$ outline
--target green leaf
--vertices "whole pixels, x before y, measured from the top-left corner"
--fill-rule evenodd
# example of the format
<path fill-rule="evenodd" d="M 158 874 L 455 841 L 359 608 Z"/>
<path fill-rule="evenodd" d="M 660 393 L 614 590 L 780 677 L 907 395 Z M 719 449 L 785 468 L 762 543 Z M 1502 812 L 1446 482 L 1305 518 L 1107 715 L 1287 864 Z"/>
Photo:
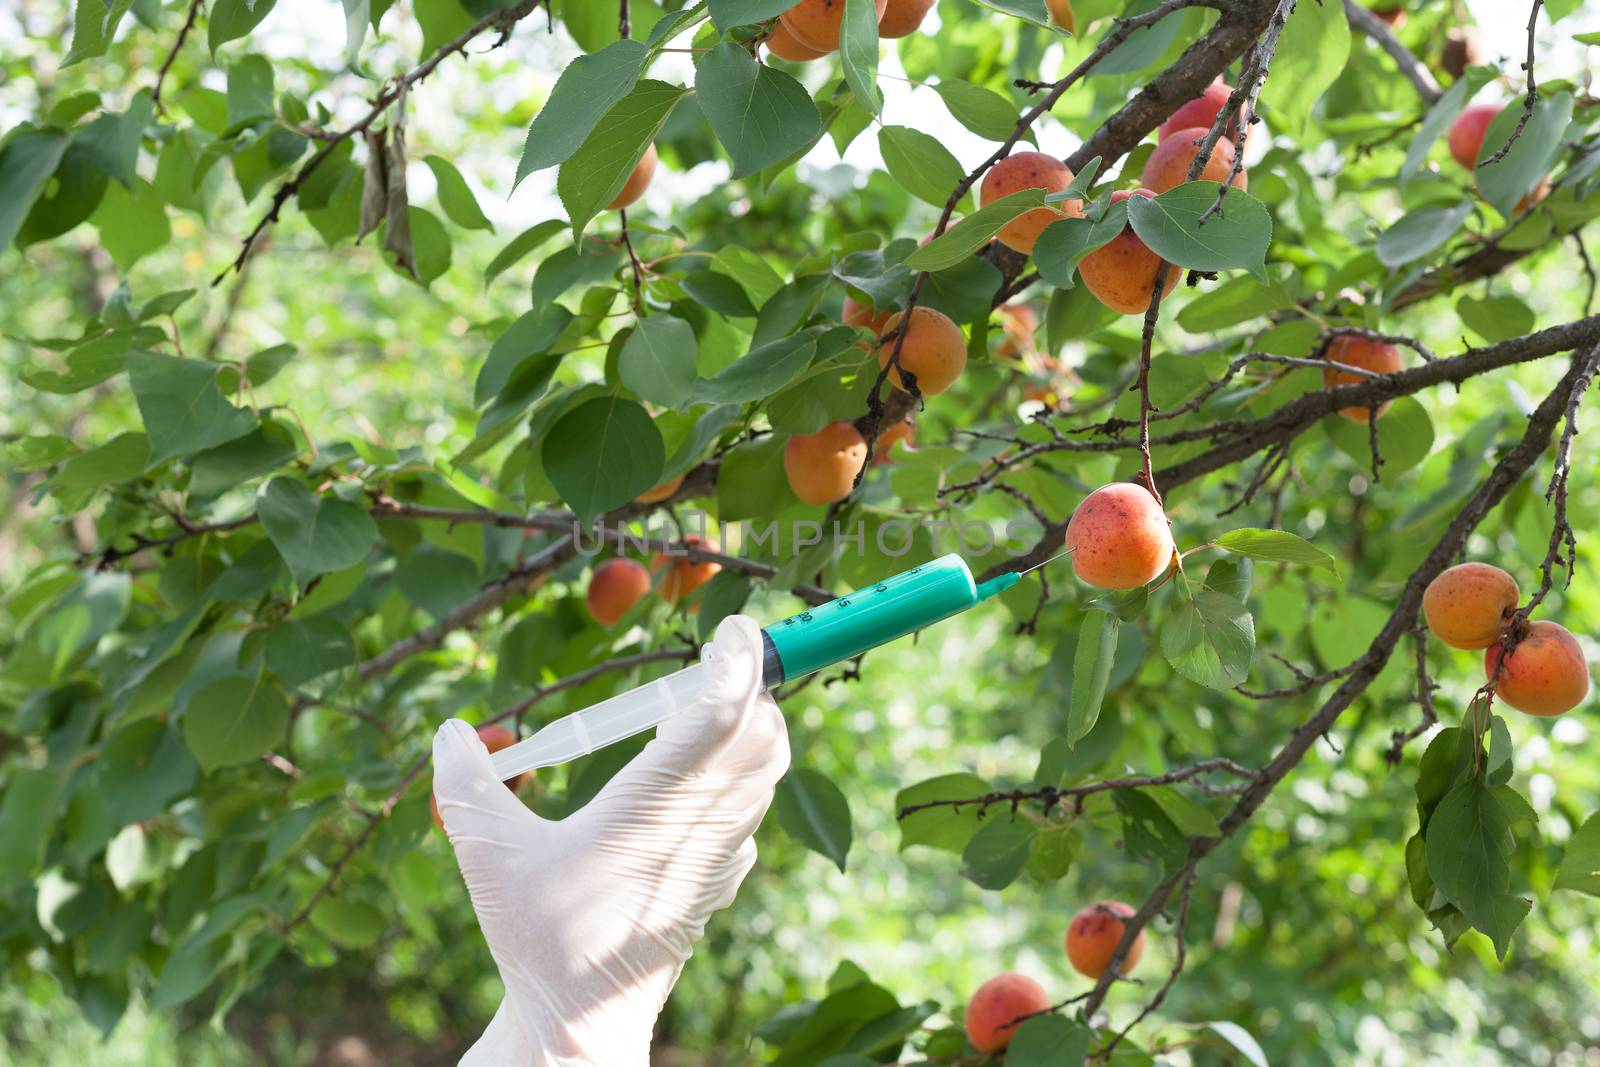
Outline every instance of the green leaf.
<path fill-rule="evenodd" d="M 436 155 L 427 155 L 423 160 L 434 174 L 437 184 L 437 194 L 444 211 L 451 221 L 464 228 L 493 231 L 493 225 L 483 213 L 466 181 L 455 166 L 448 160 Z"/>
<path fill-rule="evenodd" d="M 1021 873 L 1028 859 L 1037 828 L 1031 820 L 1021 815 L 1013 815 L 1007 806 L 997 805 L 968 842 L 962 854 L 962 875 L 983 889 L 1000 890 L 1011 884 Z"/>
<path fill-rule="evenodd" d="M 1016 106 L 1004 97 L 990 89 L 956 78 L 943 78 L 933 86 L 954 118 L 971 132 L 988 140 L 1000 142 L 1007 140 L 1015 129 L 1019 116 Z"/>
<path fill-rule="evenodd" d="M 260 386 L 271 380 L 290 362 L 297 352 L 296 346 L 288 344 L 279 344 L 257 351 L 245 359 L 245 375 L 250 384 L 254 386 Z"/>
<path fill-rule="evenodd" d="M 567 222 L 559 219 L 549 219 L 531 226 L 509 242 L 491 261 L 485 269 L 485 282 L 486 286 L 502 273 L 567 227 Z"/>
<path fill-rule="evenodd" d="M 1223 534 L 1213 542 L 1216 546 L 1238 555 L 1258 560 L 1306 564 L 1326 570 L 1334 577 L 1338 578 L 1338 565 L 1334 557 L 1297 535 L 1286 531 L 1254 528 L 1240 528 Z"/>
<path fill-rule="evenodd" d="M 75 9 L 74 28 L 70 50 L 61 62 L 61 67 L 68 67 L 89 58 L 104 56 L 122 19 L 132 7 L 133 0 L 78 0 Z M 6 204 L 5 198 L 0 195 L 0 205 Z"/>
<path fill-rule="evenodd" d="M 895 809 L 901 834 L 900 849 L 921 845 L 953 852 L 962 852 L 979 826 L 976 804 L 969 804 L 959 809 L 944 805 L 929 808 L 902 817 L 898 814 L 906 808 L 930 802 L 975 799 L 990 792 L 987 782 L 971 774 L 957 773 L 933 778 L 903 789 L 895 797 Z"/>
<path fill-rule="evenodd" d="M 687 322 L 668 314 L 655 314 L 639 321 L 623 345 L 618 358 L 618 374 L 623 384 L 644 400 L 669 408 L 681 408 L 687 402 L 695 381 L 697 344 L 693 329 Z"/>
<path fill-rule="evenodd" d="M 941 311 L 957 323 L 983 323 L 987 320 L 994 297 L 1003 281 L 998 268 L 982 257 L 968 256 L 953 267 L 929 273 L 923 288 L 921 305 Z"/>
<path fill-rule="evenodd" d="M 150 467 L 175 456 L 209 449 L 249 433 L 257 426 L 254 414 L 229 404 L 218 390 L 217 379 L 223 365 L 138 350 L 125 357 L 130 383 L 151 446 Z"/>
<path fill-rule="evenodd" d="M 852 840 L 851 816 L 846 798 L 834 783 L 819 772 L 806 768 L 791 768 L 778 784 L 774 798 L 774 806 L 780 826 L 791 836 L 813 850 L 833 861 L 841 872 L 845 871 L 846 859 Z"/>
<path fill-rule="evenodd" d="M 26 880 L 43 862 L 57 810 L 66 790 L 68 771 L 64 768 L 22 766 L 9 769 L 6 789 L 0 797 L 0 886 Z"/>
<path fill-rule="evenodd" d="M 1550 174 L 1561 151 L 1563 135 L 1572 120 L 1574 101 L 1569 91 L 1552 95 L 1541 94 L 1525 127 L 1502 159 L 1492 164 L 1485 162 L 1509 141 L 1523 108 L 1520 102 L 1505 107 L 1495 118 L 1486 132 L 1474 174 L 1483 196 L 1504 215 L 1511 216 L 1517 202 Z"/>
<path fill-rule="evenodd" d="M 1130 857 L 1155 863 L 1166 872 L 1174 872 L 1182 868 L 1189 852 L 1188 839 L 1158 801 L 1146 790 L 1117 790 L 1113 795 L 1113 805 L 1121 817 L 1124 846 Z"/>
<path fill-rule="evenodd" d="M 952 153 L 936 137 L 905 126 L 888 125 L 880 128 L 878 137 L 879 149 L 891 177 L 909 193 L 934 207 L 943 208 L 956 185 L 964 178 L 964 169 Z"/>
<path fill-rule="evenodd" d="M 1392 477 L 1412 468 L 1428 456 L 1435 437 L 1431 419 L 1425 407 L 1413 397 L 1398 397 L 1378 420 L 1379 447 L 1383 462 L 1379 473 L 1385 477 Z M 1358 423 L 1334 414 L 1323 420 L 1324 431 L 1337 447 L 1363 468 L 1369 468 L 1371 461 L 1370 428 L 1365 422 Z"/>
<path fill-rule="evenodd" d="M 993 238 L 1003 226 L 1024 213 L 1044 206 L 1044 189 L 1025 189 L 992 202 L 962 219 L 937 238 L 908 256 L 903 264 L 910 269 L 932 271 L 954 266 L 970 256 Z"/>
<path fill-rule="evenodd" d="M 1462 79 L 1455 82 L 1429 109 L 1409 144 L 1399 174 L 1402 185 L 1423 166 L 1433 145 L 1446 131 L 1461 111 L 1469 95 L 1469 80 Z"/>
<path fill-rule="evenodd" d="M 726 453 L 717 472 L 718 517 L 727 522 L 772 516 L 795 504 L 797 500 L 784 473 L 783 458 L 785 439 L 772 435 L 758 440 L 742 442 Z"/>
<path fill-rule="evenodd" d="M 582 144 L 560 167 L 556 189 L 571 218 L 574 240 L 580 238 L 588 222 L 614 200 L 686 90 L 663 82 L 648 79 L 640 81 L 631 93 L 609 109 Z"/>
<path fill-rule="evenodd" d="M 1434 205 L 1409 212 L 1378 237 L 1375 248 L 1379 260 L 1391 269 L 1425 257 L 1442 246 L 1460 230 L 1462 224 L 1472 212 L 1473 206 L 1469 200 L 1450 205 Z"/>
<path fill-rule="evenodd" d="M 231 41 L 248 35 L 274 8 L 277 0 L 216 0 L 208 14 L 208 42 L 211 53 L 215 53 L 220 46 Z"/>
<path fill-rule="evenodd" d="M 343 0 L 346 25 L 346 47 L 343 61 L 347 67 L 355 66 L 371 20 L 371 0 Z"/>
<path fill-rule="evenodd" d="M 1272 60 L 1271 73 L 1261 91 L 1260 100 L 1269 110 L 1271 121 L 1282 124 L 1288 133 L 1297 135 L 1303 131 L 1315 104 L 1346 68 L 1350 52 L 1350 32 L 1343 5 L 1338 3 L 1295 4 L 1289 16 Z"/>
<path fill-rule="evenodd" d="M 1091 1036 L 1089 1029 L 1081 1023 L 1058 1014 L 1050 1013 L 1031 1018 L 1019 1026 L 1006 1049 L 1003 1067 L 1059 1067 L 1083 1063 L 1087 1057 Z"/>
<path fill-rule="evenodd" d="M 1090 72 L 1091 76 L 1105 76 L 1133 73 L 1147 68 L 1165 53 L 1182 27 L 1185 13 L 1180 10 L 1168 14 L 1153 25 L 1139 28 L 1095 65 Z M 1122 13 L 1122 17 L 1129 18 L 1147 13 L 1159 6 L 1159 0 L 1133 0 Z M 1081 28 L 1089 21 L 1087 17 L 1080 15 L 1078 21 Z"/>
<path fill-rule="evenodd" d="M 565 413 L 552 427 L 540 446 L 543 470 L 569 507 L 586 523 L 603 512 L 627 503 L 659 482 L 665 458 L 662 436 L 644 408 L 635 401 L 613 396 L 588 400 Z"/>
<path fill-rule="evenodd" d="M 174 799 L 192 790 L 198 778 L 198 767 L 178 732 L 159 718 L 151 717 L 135 721 L 117 730 L 103 746 L 98 766 L 98 786 L 105 804 L 119 826 L 156 818 Z"/>
<path fill-rule="evenodd" d="M 791 381 L 816 355 L 816 340 L 808 334 L 802 333 L 769 342 L 753 349 L 714 377 L 696 382 L 693 391 L 694 403 L 744 403 L 765 398 Z"/>
<path fill-rule="evenodd" d="M 283 691 L 268 681 L 264 671 L 258 670 L 253 677 L 232 676 L 219 679 L 202 688 L 190 699 L 184 712 L 182 724 L 185 741 L 201 767 L 206 770 L 253 761 L 267 751 L 283 737 L 288 725 L 289 703 Z"/>
<path fill-rule="evenodd" d="M 136 166 L 142 137 L 152 118 L 154 107 L 149 91 L 141 91 L 136 94 L 124 113 L 101 115 L 79 134 L 75 142 L 88 162 L 126 187 L 131 188 L 136 177 Z"/>
<path fill-rule="evenodd" d="M 741 178 L 780 161 L 817 139 L 822 120 L 806 88 L 785 72 L 758 63 L 747 51 L 733 43 L 722 43 L 700 59 L 697 67 L 696 98 L 715 134 L 732 159 L 732 178 Z"/>
<path fill-rule="evenodd" d="M 495 341 L 486 360 L 477 377 L 474 389 L 474 405 L 481 406 L 500 393 L 526 364 L 546 356 L 550 348 L 572 320 L 572 314 L 559 305 L 548 304 L 525 313 L 513 322 Z"/>
<path fill-rule="evenodd" d="M 1065 218 L 1052 223 L 1039 236 L 1032 254 L 1040 274 L 1049 284 L 1062 288 L 1072 288 L 1077 267 L 1085 256 L 1108 243 L 1120 234 L 1127 223 L 1127 211 L 1125 201 L 1113 205 L 1098 222 L 1082 217 Z"/>
<path fill-rule="evenodd" d="M 365 559 L 377 538 L 376 525 L 365 511 L 333 496 L 319 497 L 303 483 L 291 477 L 277 477 L 265 484 L 257 495 L 257 510 L 261 523 L 299 585 L 303 588 L 316 576 L 350 568 Z"/>
<path fill-rule="evenodd" d="M 564 162 L 578 151 L 607 112 L 631 92 L 637 82 L 646 58 L 646 46 L 635 40 L 619 40 L 598 52 L 577 57 L 564 68 L 544 106 L 532 121 L 512 188 L 529 174 Z"/>
<path fill-rule="evenodd" d="M 315 906 L 310 915 L 310 923 L 336 945 L 353 950 L 366 949 L 376 944 L 388 924 L 384 914 L 371 904 L 335 895 L 327 895 Z"/>
<path fill-rule="evenodd" d="M 398 588 L 407 599 L 423 609 L 436 621 L 441 620 L 454 608 L 465 602 L 479 591 L 480 579 L 477 567 L 465 556 L 429 545 L 423 545 L 410 553 L 396 569 L 395 577 Z"/>
<path fill-rule="evenodd" d="M 1242 1027 L 1230 1021 L 1213 1021 L 1202 1024 L 1211 1030 L 1235 1049 L 1254 1067 L 1269 1067 L 1265 1053 L 1257 1040 Z"/>
<path fill-rule="evenodd" d="M 252 432 L 194 456 L 190 466 L 189 494 L 198 499 L 214 497 L 292 462 L 298 451 L 294 435 L 287 426 L 269 418 Z"/>
<path fill-rule="evenodd" d="M 781 14 L 793 6 L 793 0 L 708 0 L 707 6 L 711 19 L 717 28 L 725 33 L 739 26 L 753 25 Z"/>
<path fill-rule="evenodd" d="M 1510 818 L 1502 799 L 1508 788 L 1490 789 L 1474 778 L 1453 787 L 1438 805 L 1428 823 L 1425 840 L 1427 869 L 1438 891 L 1459 908 L 1471 925 L 1492 938 L 1498 959 L 1505 959 L 1512 935 L 1531 909 L 1531 902 L 1510 892 L 1510 860 L 1514 845 Z"/>
<path fill-rule="evenodd" d="M 1509 340 L 1532 331 L 1536 321 L 1534 310 L 1516 296 L 1502 295 L 1498 296 L 1463 296 L 1456 303 L 1455 308 L 1462 322 L 1487 341 L 1496 343 Z"/>
<path fill-rule="evenodd" d="M 1262 281 L 1267 281 L 1264 258 L 1272 235 L 1272 220 L 1264 205 L 1249 194 L 1230 188 L 1221 208 L 1201 226 L 1199 219 L 1215 202 L 1220 183 L 1199 180 L 1178 186 L 1154 198 L 1134 197 L 1126 201 L 1132 229 L 1151 250 L 1169 262 L 1188 269 L 1207 271 L 1245 269 Z"/>
<path fill-rule="evenodd" d="M 1600 896 L 1600 812 L 1589 816 L 1580 827 L 1569 839 L 1554 884 L 1554 889 L 1568 889 L 1594 896 Z"/>
<path fill-rule="evenodd" d="M 1276 281 L 1264 284 L 1249 276 L 1234 276 L 1213 290 L 1200 294 L 1182 307 L 1176 316 L 1178 324 L 1191 333 L 1208 333 L 1257 319 L 1294 305 L 1297 296 L 1290 286 Z"/>
<path fill-rule="evenodd" d="M 1162 628 L 1160 639 L 1163 655 L 1178 673 L 1199 684 L 1216 689 L 1227 689 L 1242 683 L 1248 674 L 1255 641 L 1253 621 L 1247 605 L 1232 597 L 1207 588 L 1196 591 L 1193 600 L 1179 600 Z"/>
<path fill-rule="evenodd" d="M 348 629 L 334 618 L 319 616 L 306 620 L 285 620 L 267 631 L 265 654 L 267 667 L 287 686 L 296 687 L 327 673 L 354 664 L 356 657 L 355 647 Z"/>
<path fill-rule="evenodd" d="M 261 55 L 245 55 L 228 68 L 226 102 L 228 129 L 236 130 L 259 121 L 275 118 L 274 92 L 274 71 L 269 61 Z"/>
<path fill-rule="evenodd" d="M 29 212 L 57 168 L 68 145 L 68 138 L 60 133 L 27 131 L 13 136 L 0 151 L 0 253 L 9 247 L 17 236 Z M 80 0 L 80 9 L 90 3 L 99 8 L 101 0 Z"/>
<path fill-rule="evenodd" d="M 881 115 L 883 104 L 882 96 L 876 83 L 879 57 L 878 12 L 872 0 L 844 0 L 844 10 L 841 20 L 841 36 L 839 52 L 846 81 L 854 94 L 855 102 L 874 116 Z"/>
<path fill-rule="evenodd" d="M 1148 787 L 1142 791 L 1156 801 L 1166 816 L 1180 832 L 1187 836 L 1222 837 L 1219 824 L 1210 811 L 1171 785 Z"/>
<path fill-rule="evenodd" d="M 159 249 L 169 241 L 171 233 L 164 203 L 154 185 L 139 178 L 130 192 L 117 184 L 109 185 L 89 221 L 98 228 L 101 242 L 118 267 L 126 273 L 143 257 Z"/>
<path fill-rule="evenodd" d="M 1069 747 L 1088 734 L 1098 719 L 1110 676 L 1121 622 L 1113 615 L 1099 611 L 1086 611 L 1081 621 L 1073 664 L 1073 676 L 1067 720 L 1066 739 Z"/>
<path fill-rule="evenodd" d="M 1048 11 L 1043 0 L 973 0 L 978 6 L 1023 20 L 1041 28 L 1059 32 L 1050 20 Z"/>

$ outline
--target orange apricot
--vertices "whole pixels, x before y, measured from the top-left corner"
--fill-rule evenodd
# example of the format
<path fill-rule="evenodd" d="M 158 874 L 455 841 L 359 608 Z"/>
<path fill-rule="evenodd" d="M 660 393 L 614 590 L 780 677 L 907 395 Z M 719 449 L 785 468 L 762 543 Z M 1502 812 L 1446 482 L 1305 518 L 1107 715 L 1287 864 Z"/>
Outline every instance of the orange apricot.
<path fill-rule="evenodd" d="M 1105 901 L 1085 907 L 1074 916 L 1065 935 L 1066 952 L 1073 967 L 1087 978 L 1098 979 L 1106 970 L 1126 928 L 1125 920 L 1135 914 L 1135 908 L 1118 901 Z M 1141 929 L 1122 964 L 1121 974 L 1128 974 L 1140 960 L 1146 944 L 1145 931 Z"/>
<path fill-rule="evenodd" d="M 1500 668 L 1503 647 L 1498 642 L 1485 649 L 1485 677 L 1495 681 L 1495 694 L 1508 705 L 1527 714 L 1544 717 L 1558 716 L 1574 708 L 1586 698 L 1590 689 L 1590 674 L 1582 649 L 1569 631 L 1555 622 L 1537 621 L 1528 625 L 1525 636 L 1514 647 Z"/>
<path fill-rule="evenodd" d="M 859 302 L 847 294 L 844 300 L 841 318 L 845 325 L 868 329 L 875 335 L 881 336 L 885 331 L 887 322 L 896 314 L 892 308 L 880 311 L 872 304 Z"/>
<path fill-rule="evenodd" d="M 1143 314 L 1148 310 L 1154 291 L 1160 260 L 1134 232 L 1130 223 L 1112 241 L 1085 256 L 1079 263 L 1079 273 L 1088 290 L 1106 307 L 1123 314 Z M 1165 283 L 1162 290 L 1162 299 L 1171 294 L 1181 278 L 1181 269 L 1169 264 L 1165 269 Z M 1110 200 L 1115 203 L 1137 196 L 1153 199 L 1156 194 L 1148 189 L 1114 191 Z"/>
<path fill-rule="evenodd" d="M 896 443 L 901 443 L 904 450 L 913 451 L 915 444 L 915 426 L 911 421 L 906 420 L 891 425 L 880 433 L 874 448 L 874 463 L 878 465 L 886 465 L 893 462 L 892 449 Z"/>
<path fill-rule="evenodd" d="M 652 143 L 646 151 L 616 196 L 606 207 L 611 210 L 625 208 L 638 200 L 650 183 L 656 168 L 657 160 L 657 151 Z"/>
<path fill-rule="evenodd" d="M 936 0 L 887 0 L 887 6 L 882 10 L 878 30 L 880 38 L 903 38 L 916 31 L 920 26 L 928 11 L 933 7 Z"/>
<path fill-rule="evenodd" d="M 497 752 L 517 742 L 516 736 L 511 730 L 499 725 L 485 725 L 477 729 L 478 736 L 490 753 Z M 513 793 L 517 792 L 530 776 L 527 772 L 508 780 L 504 783 Z M 440 830 L 445 829 L 436 797 L 430 796 L 430 803 L 433 819 Z"/>
<path fill-rule="evenodd" d="M 1451 125 L 1448 135 L 1448 147 L 1451 155 L 1461 166 L 1469 170 L 1474 170 L 1489 126 L 1503 108 L 1501 104 L 1481 104 L 1468 107 L 1460 113 Z"/>
<path fill-rule="evenodd" d="M 780 15 L 780 21 L 797 41 L 808 48 L 824 54 L 839 49 L 842 18 L 846 0 L 802 0 Z M 888 0 L 874 0 L 876 13 L 881 21 L 886 11 Z"/>
<path fill-rule="evenodd" d="M 1551 182 L 1548 175 L 1532 190 L 1519 199 L 1513 208 L 1513 214 L 1521 214 L 1547 197 L 1551 190 Z"/>
<path fill-rule="evenodd" d="M 1070 0 L 1046 0 L 1046 5 L 1052 21 L 1059 27 L 1070 33 L 1076 33 L 1076 19 Z"/>
<path fill-rule="evenodd" d="M 811 48 L 797 40 L 780 20 L 774 24 L 771 32 L 765 42 L 768 51 L 779 58 L 793 62 L 804 62 L 816 59 L 826 54 L 826 52 Z"/>
<path fill-rule="evenodd" d="M 966 341 L 959 327 L 949 317 L 935 309 L 920 306 L 913 308 L 902 344 L 898 337 L 882 342 L 877 349 L 880 368 L 889 366 L 896 344 L 900 345 L 898 367 L 889 369 L 888 378 L 895 387 L 906 390 L 899 371 L 903 370 L 914 377 L 918 392 L 925 397 L 942 393 L 958 379 L 966 365 Z M 887 323 L 885 333 L 891 333 L 900 325 L 905 313 L 893 314 Z"/>
<path fill-rule="evenodd" d="M 1496 643 L 1502 630 L 1520 602 L 1520 590 L 1512 576 L 1500 568 L 1480 562 L 1468 562 L 1447 569 L 1437 576 L 1425 590 L 1422 606 L 1429 630 L 1444 643 L 1457 649 L 1484 649 Z"/>
<path fill-rule="evenodd" d="M 1325 350 L 1324 359 L 1380 374 L 1394 373 L 1402 369 L 1403 361 L 1397 346 L 1356 335 L 1342 334 L 1333 338 Z M 1369 379 L 1364 376 L 1330 367 L 1323 371 L 1324 386 L 1330 388 L 1336 386 L 1360 383 Z M 1370 422 L 1374 414 L 1368 407 L 1351 407 L 1339 410 L 1340 415 L 1349 420 L 1364 424 Z M 1391 406 L 1387 400 L 1377 405 L 1376 414 L 1380 416 Z"/>
<path fill-rule="evenodd" d="M 651 573 L 660 573 L 664 566 L 666 571 L 657 585 L 657 593 L 666 604 L 672 606 L 721 571 L 721 564 L 713 561 L 697 562 L 683 555 L 669 555 L 665 553 L 658 553 L 652 558 Z M 696 533 L 683 537 L 683 543 L 689 547 L 700 547 L 712 552 L 719 552 L 720 548 L 716 541 L 706 539 Z"/>
<path fill-rule="evenodd" d="M 813 505 L 830 504 L 850 495 L 856 476 L 864 466 L 867 455 L 867 445 L 861 433 L 849 421 L 837 421 L 812 434 L 792 436 L 784 447 L 784 467 L 789 485 L 799 499 Z"/>
<path fill-rule="evenodd" d="M 685 478 L 685 474 L 680 474 L 663 482 L 635 498 L 635 503 L 658 503 L 671 497 L 681 486 Z"/>
<path fill-rule="evenodd" d="M 1116 482 L 1100 487 L 1083 499 L 1070 518 L 1065 537 L 1066 548 L 1071 551 L 1075 575 L 1086 584 L 1103 589 L 1133 589 L 1146 585 L 1167 570 L 1175 552 L 1170 526 L 1160 504 L 1144 486 L 1129 482 Z"/>
<path fill-rule="evenodd" d="M 1397 29 L 1404 25 L 1408 16 L 1403 7 L 1396 5 L 1391 7 L 1372 8 L 1372 13 L 1392 29 Z"/>
<path fill-rule="evenodd" d="M 1142 173 L 1141 186 L 1160 194 L 1187 182 L 1189 170 L 1209 132 L 1209 127 L 1194 126 L 1186 129 L 1176 130 L 1160 142 L 1147 160 Z M 1195 180 L 1227 182 L 1237 154 L 1234 143 L 1225 137 L 1219 138 L 1201 172 Z M 1241 168 L 1231 186 L 1243 191 L 1247 188 L 1247 172 Z"/>
<path fill-rule="evenodd" d="M 1060 159 L 1035 151 L 1016 152 L 996 163 L 983 178 L 979 192 L 980 206 L 1027 189 L 1041 189 L 1048 193 L 1062 192 L 1071 184 L 1074 174 Z M 1046 227 L 1062 218 L 1082 216 L 1082 200 L 1072 199 L 1028 211 L 1009 222 L 999 230 L 996 238 L 1008 247 L 1024 254 L 1031 254 L 1038 237 Z"/>
<path fill-rule="evenodd" d="M 1158 142 L 1167 140 L 1169 136 L 1179 131 L 1194 128 L 1209 129 L 1225 106 L 1234 89 L 1218 78 L 1206 87 L 1200 96 L 1180 106 L 1158 129 Z M 1224 132 L 1224 137 L 1237 141 L 1237 118 L 1233 118 Z"/>
<path fill-rule="evenodd" d="M 630 559 L 611 558 L 595 567 L 585 594 L 586 604 L 592 618 L 602 626 L 612 627 L 650 591 L 651 575 L 642 564 Z"/>
<path fill-rule="evenodd" d="M 964 1023 L 969 1042 L 980 1053 L 993 1053 L 1005 1049 L 1015 1034 L 1019 1018 L 1044 1012 L 1051 1007 L 1051 1000 L 1041 984 L 1032 978 L 1013 972 L 1005 972 L 985 982 L 972 994 L 964 1014 Z"/>

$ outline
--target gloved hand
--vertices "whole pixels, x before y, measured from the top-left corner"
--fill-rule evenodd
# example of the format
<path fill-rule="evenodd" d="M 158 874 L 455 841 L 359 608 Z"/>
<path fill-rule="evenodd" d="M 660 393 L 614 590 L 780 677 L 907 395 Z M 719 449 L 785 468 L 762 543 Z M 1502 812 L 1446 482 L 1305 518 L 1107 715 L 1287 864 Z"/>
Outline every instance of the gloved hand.
<path fill-rule="evenodd" d="M 486 1032 L 461 1061 L 471 1067 L 646 1067 L 654 1023 L 711 912 L 727 906 L 756 859 L 752 837 L 789 762 L 787 735 L 779 710 L 761 686 L 762 638 L 754 620 L 736 615 L 721 622 L 705 657 L 712 678 L 698 703 L 661 724 L 654 739 L 584 809 L 557 823 L 536 817 L 493 773 L 488 752 L 469 725 L 457 719 L 442 724 L 434 741 L 434 794 L 487 943 L 505 985 L 505 998 Z"/>

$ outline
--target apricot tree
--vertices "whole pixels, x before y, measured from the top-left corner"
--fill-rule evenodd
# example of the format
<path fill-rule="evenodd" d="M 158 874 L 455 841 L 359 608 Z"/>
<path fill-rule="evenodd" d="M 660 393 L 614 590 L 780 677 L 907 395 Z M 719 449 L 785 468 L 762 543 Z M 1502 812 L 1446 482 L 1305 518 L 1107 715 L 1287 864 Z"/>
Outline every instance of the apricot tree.
<path fill-rule="evenodd" d="M 986 578 L 1043 565 L 938 649 L 981 656 L 960 682 L 908 641 L 780 690 L 797 757 L 762 835 L 762 878 L 688 969 L 661 1036 L 723 1062 L 1154 1065 L 1196 1027 L 1253 1062 L 1352 1063 L 1352 1049 L 1271 1001 L 1294 982 L 1183 981 L 1187 970 L 1247 958 L 1283 970 L 1271 900 L 1282 882 L 1335 926 L 1358 913 L 1423 952 L 1468 945 L 1487 984 L 1514 950 L 1542 966 L 1563 924 L 1593 923 L 1600 876 L 1600 796 L 1592 773 L 1550 778 L 1540 752 L 1595 766 L 1568 738 L 1591 718 L 1598 599 L 1586 536 L 1600 497 L 1578 439 L 1600 356 L 1591 224 L 1600 210 L 1600 110 L 1580 58 L 1599 42 L 1575 0 L 1536 0 L 1508 58 L 1441 2 L 1375 12 L 1355 0 L 345 0 L 312 29 L 279 0 L 77 0 L 64 42 L 55 5 L 27 0 L 0 27 L 15 52 L 0 90 L 0 233 L 7 475 L 0 541 L 0 938 L 7 972 L 36 974 L 108 1033 L 132 1004 L 193 1024 L 337 982 L 396 990 L 383 1009 L 425 1037 L 482 1014 L 493 983 L 443 841 L 429 829 L 429 737 L 444 717 L 464 715 L 497 744 L 686 663 L 730 612 L 772 621 L 956 549 Z M 1026 913 L 1029 935 L 874 980 L 791 884 L 914 917 L 968 892 Z M 551 819 L 577 811 L 637 748 L 632 742 L 535 775 L 519 796 Z M 1361 873 L 1317 869 L 1299 817 L 1326 829 L 1340 804 L 1363 810 Z M 969 704 L 997 711 L 958 737 L 918 732 Z M 1548 1026 L 1573 1031 L 1594 1012 L 1580 989 Z M 928 926 L 891 938 L 912 954 Z"/>

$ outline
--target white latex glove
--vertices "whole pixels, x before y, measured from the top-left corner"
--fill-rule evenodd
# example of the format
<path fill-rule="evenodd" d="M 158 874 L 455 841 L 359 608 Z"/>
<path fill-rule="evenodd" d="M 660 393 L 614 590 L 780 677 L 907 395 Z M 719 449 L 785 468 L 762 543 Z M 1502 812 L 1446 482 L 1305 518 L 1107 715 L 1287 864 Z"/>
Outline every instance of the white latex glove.
<path fill-rule="evenodd" d="M 473 728 L 458 719 L 442 724 L 434 741 L 434 788 L 438 806 L 490 950 L 505 985 L 505 998 L 486 1032 L 461 1061 L 472 1067 L 646 1067 L 656 1018 L 711 913 L 730 904 L 756 857 L 752 837 L 790 760 L 782 715 L 761 686 L 762 638 L 753 619 L 733 615 L 720 624 L 706 656 L 711 680 L 698 703 L 661 724 L 654 739 L 584 809 L 557 823 L 539 818 L 502 784 Z"/>

